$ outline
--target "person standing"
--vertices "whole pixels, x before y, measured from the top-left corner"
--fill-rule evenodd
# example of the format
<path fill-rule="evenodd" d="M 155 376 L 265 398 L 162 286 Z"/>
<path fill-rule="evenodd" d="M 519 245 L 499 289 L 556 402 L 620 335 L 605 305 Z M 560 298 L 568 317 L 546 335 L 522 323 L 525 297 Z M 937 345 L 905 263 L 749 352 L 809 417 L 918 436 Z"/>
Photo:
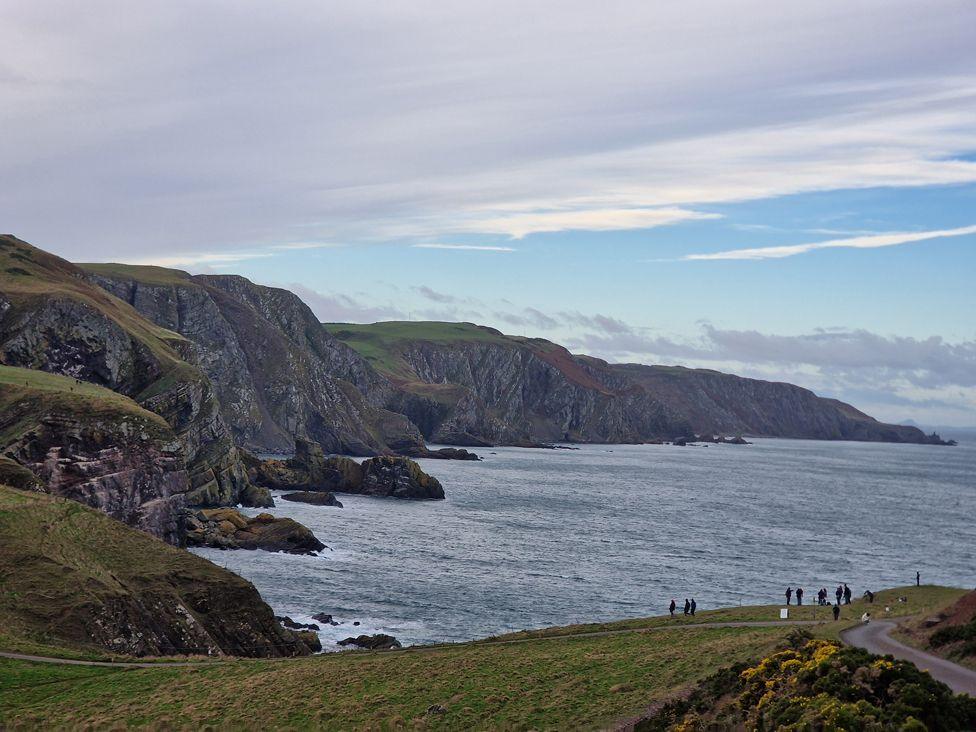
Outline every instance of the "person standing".
<path fill-rule="evenodd" d="M 840 608 L 839 604 L 833 606 L 833 613 L 834 619 L 836 622 L 839 618 L 840 614 Z"/>
<path fill-rule="evenodd" d="M 843 588 L 839 584 L 835 590 L 836 604 L 840 606 L 843 595 Z"/>
<path fill-rule="evenodd" d="M 694 598 L 691 599 L 690 608 L 690 612 L 691 616 L 694 616 L 696 611 L 697 605 L 697 604 Z"/>
<path fill-rule="evenodd" d="M 804 592 L 802 587 L 797 587 L 796 593 L 797 605 L 800 606 L 802 605 L 802 600 Z"/>
<path fill-rule="evenodd" d="M 675 611 L 676 607 L 676 602 L 673 598 L 670 603 L 669 608 L 670 615 L 673 619 Z"/>
<path fill-rule="evenodd" d="M 691 607 L 688 599 L 686 597 L 684 605 L 684 615 L 688 615 L 690 611 L 690 607 Z"/>
<path fill-rule="evenodd" d="M 916 586 L 920 586 L 920 573 L 918 570 L 916 573 Z"/>
<path fill-rule="evenodd" d="M 791 604 L 792 594 L 793 596 L 793 591 L 791 587 L 788 587 L 785 592 L 786 602 L 788 606 Z"/>
<path fill-rule="evenodd" d="M 845 582 L 843 592 L 845 604 L 849 605 L 851 602 L 852 592 L 848 585 Z"/>

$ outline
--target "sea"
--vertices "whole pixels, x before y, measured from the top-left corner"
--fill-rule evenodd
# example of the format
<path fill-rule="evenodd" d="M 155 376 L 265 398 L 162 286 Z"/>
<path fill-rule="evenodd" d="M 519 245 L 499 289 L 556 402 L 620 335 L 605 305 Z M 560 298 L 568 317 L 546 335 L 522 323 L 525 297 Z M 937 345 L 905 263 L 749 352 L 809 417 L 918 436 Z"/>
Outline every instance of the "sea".
<path fill-rule="evenodd" d="M 405 645 L 469 640 L 525 629 L 663 614 L 671 600 L 695 599 L 699 609 L 781 602 L 786 586 L 803 587 L 809 602 L 820 588 L 847 582 L 857 597 L 867 590 L 914 584 L 917 570 L 924 583 L 976 587 L 976 442 L 951 447 L 755 438 L 752 445 L 583 445 L 573 449 L 486 448 L 479 462 L 420 460 L 423 468 L 442 482 L 447 496 L 444 501 L 413 501 L 339 494 L 344 509 L 277 501 L 273 513 L 305 523 L 328 548 L 315 557 L 257 551 L 198 549 L 194 552 L 249 579 L 278 614 L 309 623 L 315 613 L 329 613 L 339 625 L 319 625 L 325 650 L 338 650 L 337 640 L 353 635 L 387 632 Z"/>

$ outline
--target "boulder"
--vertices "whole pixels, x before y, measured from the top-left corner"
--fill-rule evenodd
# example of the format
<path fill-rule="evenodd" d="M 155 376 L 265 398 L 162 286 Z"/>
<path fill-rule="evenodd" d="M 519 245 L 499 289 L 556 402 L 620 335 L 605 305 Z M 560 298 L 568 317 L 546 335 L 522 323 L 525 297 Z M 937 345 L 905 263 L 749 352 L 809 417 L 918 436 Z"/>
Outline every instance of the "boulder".
<path fill-rule="evenodd" d="M 445 496 L 443 488 L 438 480 L 425 473 L 416 462 L 407 458 L 383 456 L 366 460 L 362 463 L 363 475 L 363 482 L 360 490 L 350 492 L 415 500 L 432 499 L 443 499 Z"/>
<path fill-rule="evenodd" d="M 340 624 L 334 620 L 331 614 L 322 613 L 318 613 L 312 616 L 312 618 L 324 624 L 335 626 Z"/>
<path fill-rule="evenodd" d="M 186 538 L 188 546 L 206 546 L 224 549 L 258 549 L 298 554 L 311 554 L 326 548 L 307 527 L 289 518 L 277 518 L 265 512 L 253 518 L 248 518 L 232 508 L 203 509 L 195 512 L 187 511 L 186 520 L 188 527 Z"/>
<path fill-rule="evenodd" d="M 343 507 L 342 503 L 337 499 L 333 493 L 329 492 L 299 491 L 281 496 L 282 499 L 293 502 L 299 502 L 313 505 L 330 506 L 341 508 Z"/>
<path fill-rule="evenodd" d="M 371 650 L 385 650 L 403 647 L 395 637 L 386 634 L 364 635 L 366 634 L 355 637 L 349 637 L 342 640 L 338 641 L 338 645 L 343 646 L 353 645 L 360 648 Z"/>
<path fill-rule="evenodd" d="M 304 643 L 311 651 L 316 653 L 322 651 L 321 641 L 318 636 L 317 633 L 311 630 L 304 630 L 302 631 L 294 631 L 294 635 Z"/>
<path fill-rule="evenodd" d="M 295 621 L 288 616 L 274 616 L 283 626 L 292 630 L 306 630 L 317 631 L 319 630 L 319 626 L 313 623 L 309 624 L 305 624 Z"/>

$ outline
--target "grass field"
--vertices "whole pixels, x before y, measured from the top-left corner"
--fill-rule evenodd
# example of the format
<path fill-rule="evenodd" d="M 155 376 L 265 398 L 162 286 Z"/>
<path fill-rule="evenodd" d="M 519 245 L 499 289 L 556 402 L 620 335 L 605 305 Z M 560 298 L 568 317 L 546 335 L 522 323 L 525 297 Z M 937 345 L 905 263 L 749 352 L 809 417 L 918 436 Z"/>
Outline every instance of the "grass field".
<path fill-rule="evenodd" d="M 0 712 L 10 725 L 52 727 L 169 725 L 176 727 L 280 728 L 389 729 L 419 726 L 440 729 L 542 729 L 595 728 L 619 718 L 638 714 L 656 698 L 699 679 L 721 665 L 758 656 L 773 648 L 784 637 L 785 629 L 688 629 L 646 634 L 630 633 L 617 636 L 537 641 L 497 646 L 471 645 L 379 653 L 334 654 L 293 661 L 243 661 L 191 669 L 113 670 L 48 667 L 0 659 Z M 446 713 L 426 714 L 430 706 L 441 705 Z"/>
<path fill-rule="evenodd" d="M 122 726 L 169 728 L 213 728 L 440 729 L 596 729 L 638 715 L 656 700 L 669 696 L 724 666 L 765 655 L 785 640 L 793 625 L 764 628 L 700 628 L 697 623 L 776 619 L 779 606 L 756 606 L 700 612 L 693 621 L 658 617 L 604 624 L 551 629 L 506 637 L 519 643 L 489 641 L 386 652 L 333 654 L 288 661 L 233 661 L 197 667 L 128 670 L 47 666 L 0 659 L 0 715 L 12 728 L 96 728 Z M 878 593 L 874 609 L 902 594 L 910 601 L 892 605 L 892 615 L 924 613 L 951 603 L 965 591 L 924 585 L 920 588 L 899 588 Z M 864 610 L 860 601 L 847 608 L 841 622 L 807 628 L 820 637 L 834 637 Z M 812 618 L 815 609 L 805 607 L 793 617 Z M 620 630 L 631 632 L 592 636 L 585 633 Z M 444 708 L 444 712 L 427 713 L 433 704 Z"/>
<path fill-rule="evenodd" d="M 865 609 L 876 618 L 896 618 L 931 612 L 950 604 L 966 593 L 966 590 L 938 586 L 925 585 L 887 589 L 875 594 L 874 604 L 870 604 L 862 599 L 855 599 L 850 606 L 842 606 L 840 622 L 832 623 L 832 608 L 813 605 L 790 606 L 790 620 L 817 620 L 827 622 L 824 637 L 831 637 L 831 631 L 847 628 L 850 622 L 858 622 Z M 699 610 L 694 617 L 684 616 L 679 608 L 674 619 L 667 615 L 614 622 L 589 624 L 524 631 L 497 637 L 483 642 L 487 642 L 577 634 L 581 633 L 691 625 L 703 623 L 728 622 L 778 621 L 781 605 L 731 607 L 714 610 Z M 896 602 L 901 595 L 909 600 L 905 603 Z M 884 612 L 887 606 L 891 612 Z"/>

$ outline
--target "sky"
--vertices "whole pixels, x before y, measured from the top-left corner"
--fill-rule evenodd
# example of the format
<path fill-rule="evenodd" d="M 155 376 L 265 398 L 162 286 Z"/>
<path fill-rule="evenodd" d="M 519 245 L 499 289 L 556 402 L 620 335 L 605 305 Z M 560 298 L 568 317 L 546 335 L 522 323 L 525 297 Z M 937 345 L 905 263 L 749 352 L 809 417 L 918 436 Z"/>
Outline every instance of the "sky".
<path fill-rule="evenodd" d="M 0 229 L 74 261 L 114 261 L 171 266 L 197 273 L 234 273 L 298 292 L 324 321 L 468 320 L 516 334 L 544 337 L 614 362 L 677 363 L 793 382 L 850 402 L 881 419 L 935 425 L 976 425 L 976 7 L 972 0 L 771 2 L 700 0 L 680 2 L 404 2 L 92 1 L 84 3 L 0 0 L 0 160 L 6 183 L 0 196 Z"/>

